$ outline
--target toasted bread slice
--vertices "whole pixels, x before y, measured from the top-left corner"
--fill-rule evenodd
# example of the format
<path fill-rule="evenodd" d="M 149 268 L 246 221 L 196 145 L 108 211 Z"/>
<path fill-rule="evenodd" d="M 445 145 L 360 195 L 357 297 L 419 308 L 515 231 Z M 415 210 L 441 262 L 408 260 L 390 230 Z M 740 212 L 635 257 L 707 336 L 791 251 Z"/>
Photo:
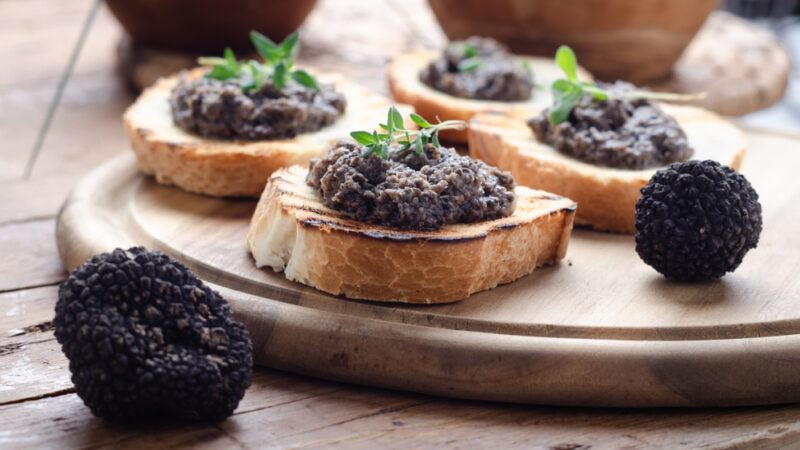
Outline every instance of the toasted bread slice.
<path fill-rule="evenodd" d="M 189 191 L 216 196 L 241 196 L 258 197 L 262 192 L 270 174 L 280 168 L 296 164 L 306 165 L 311 158 L 322 155 L 332 143 L 356 129 L 368 129 L 385 120 L 387 110 L 392 103 L 386 98 L 336 75 L 320 74 L 317 79 L 323 83 L 333 83 L 348 101 L 346 112 L 333 124 L 315 132 L 301 134 L 291 139 L 252 141 L 236 141 L 205 138 L 185 131 L 174 124 L 169 103 L 170 92 L 177 82 L 176 76 L 159 80 L 156 84 L 145 90 L 124 115 L 125 127 L 142 171 L 155 176 L 158 182 L 178 186 Z M 410 108 L 401 105 L 401 112 L 409 112 Z M 200 76 L 201 72 L 194 70 L 190 76 Z"/>
<path fill-rule="evenodd" d="M 423 303 L 443 303 L 461 300 L 474 293 L 516 280 L 540 266 L 557 262 L 565 255 L 576 205 L 571 200 L 541 191 L 518 186 L 515 212 L 507 218 L 471 224 L 448 225 L 437 231 L 410 231 L 371 225 L 345 218 L 339 213 L 324 206 L 319 193 L 305 183 L 306 168 L 295 166 L 273 174 L 257 206 L 248 232 L 248 245 L 258 267 L 268 266 L 277 271 L 284 271 L 287 278 L 333 294 L 358 299 L 392 302 Z"/>
<path fill-rule="evenodd" d="M 469 121 L 475 114 L 487 112 L 521 114 L 533 114 L 551 105 L 552 97 L 549 89 L 535 90 L 530 100 L 518 102 L 509 102 L 480 100 L 457 97 L 434 89 L 422 82 L 419 77 L 419 72 L 440 55 L 439 51 L 422 50 L 400 55 L 394 58 L 389 67 L 388 77 L 390 90 L 394 99 L 401 103 L 412 105 L 417 113 L 429 119 Z M 549 86 L 555 80 L 565 76 L 551 58 L 516 56 L 520 63 L 526 61 L 530 65 L 536 85 Z M 459 130 L 446 130 L 441 132 L 441 138 L 455 142 L 467 142 L 467 132 Z M 591 80 L 593 76 L 580 67 L 577 72 L 580 79 Z"/>
<path fill-rule="evenodd" d="M 527 116 L 518 116 L 482 114 L 474 117 L 470 123 L 469 144 L 471 156 L 510 172 L 519 184 L 545 190 L 571 198 L 579 204 L 575 223 L 589 225 L 596 230 L 626 233 L 635 233 L 635 205 L 640 195 L 640 190 L 658 169 L 636 170 L 615 169 L 593 165 L 565 155 L 548 145 L 538 142 L 526 122 Z M 713 113 L 697 107 L 669 105 L 663 104 L 662 109 L 676 119 L 686 133 L 690 144 L 695 150 L 693 159 L 712 159 L 738 170 L 746 149 L 746 140 L 743 133 L 736 127 Z"/>

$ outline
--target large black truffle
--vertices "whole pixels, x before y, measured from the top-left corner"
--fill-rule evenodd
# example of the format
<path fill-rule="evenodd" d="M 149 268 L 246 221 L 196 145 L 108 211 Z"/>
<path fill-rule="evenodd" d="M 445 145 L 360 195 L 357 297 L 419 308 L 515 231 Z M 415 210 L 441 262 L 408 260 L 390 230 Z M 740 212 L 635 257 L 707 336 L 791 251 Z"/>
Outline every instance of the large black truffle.
<path fill-rule="evenodd" d="M 682 281 L 702 281 L 716 279 L 737 268 L 748 251 L 757 246 L 762 227 L 761 207 L 757 194 L 745 177 L 714 161 L 688 161 L 671 165 L 657 172 L 641 191 L 641 196 L 636 206 L 636 251 L 645 262 L 670 279 Z"/>
<path fill-rule="evenodd" d="M 185 266 L 160 252 L 149 252 L 139 246 L 126 251 L 121 249 L 95 256 L 73 271 L 60 287 L 54 322 L 56 336 L 70 362 L 70 369 L 77 393 L 95 415 L 112 420 L 150 420 L 159 418 L 218 422 L 232 414 L 251 382 L 252 370 L 252 346 L 244 326 L 233 319 L 227 303 L 219 294 L 206 286 Z"/>

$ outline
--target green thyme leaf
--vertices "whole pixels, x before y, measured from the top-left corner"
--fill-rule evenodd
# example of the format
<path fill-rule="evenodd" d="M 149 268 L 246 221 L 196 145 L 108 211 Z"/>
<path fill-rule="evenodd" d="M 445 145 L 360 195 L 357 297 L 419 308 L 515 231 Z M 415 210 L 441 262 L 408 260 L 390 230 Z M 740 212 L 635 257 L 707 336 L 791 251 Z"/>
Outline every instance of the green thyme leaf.
<path fill-rule="evenodd" d="M 235 54 L 231 48 L 226 48 L 224 52 L 224 56 L 227 64 L 228 69 L 233 73 L 239 73 L 241 69 L 241 65 L 236 58 Z"/>
<path fill-rule="evenodd" d="M 275 64 L 281 59 L 282 55 L 280 47 L 273 41 L 259 32 L 252 30 L 250 34 L 251 41 L 259 54 L 264 60 L 271 64 Z"/>
<path fill-rule="evenodd" d="M 353 139 L 357 142 L 361 144 L 366 145 L 373 144 L 377 142 L 371 133 L 364 131 L 354 131 L 350 133 L 350 134 Z"/>
<path fill-rule="evenodd" d="M 569 46 L 562 45 L 557 49 L 555 57 L 556 62 L 565 74 L 566 74 L 569 81 L 574 82 L 578 82 L 577 73 L 577 58 L 573 50 Z"/>
<path fill-rule="evenodd" d="M 477 69 L 483 63 L 480 57 L 475 56 L 475 57 L 468 58 L 463 60 L 458 63 L 457 68 L 458 72 L 469 72 Z"/>
<path fill-rule="evenodd" d="M 263 70 L 263 68 L 257 61 L 249 60 L 247 66 L 249 69 L 254 82 L 254 89 L 259 91 L 264 84 L 266 79 L 266 75 Z"/>
<path fill-rule="evenodd" d="M 215 66 L 220 65 L 226 65 L 228 61 L 224 58 L 218 57 L 197 57 L 197 63 L 201 65 Z"/>
<path fill-rule="evenodd" d="M 554 101 L 554 106 L 550 109 L 549 118 L 551 123 L 555 125 L 566 121 L 574 108 L 583 96 L 584 94 L 582 89 L 570 83 L 566 80 L 556 80 L 553 84 L 552 90 Z"/>
<path fill-rule="evenodd" d="M 421 128 L 427 128 L 431 127 L 431 124 L 425 119 L 421 116 L 415 113 L 411 113 L 410 116 L 411 120 L 418 126 Z"/>
<path fill-rule="evenodd" d="M 391 106 L 389 110 L 389 123 L 392 124 L 395 130 L 403 130 L 405 126 L 404 121 L 400 112 L 395 106 Z"/>
<path fill-rule="evenodd" d="M 384 141 L 379 144 L 380 145 L 380 149 L 379 150 L 381 159 L 388 159 L 389 154 L 388 151 L 389 142 L 385 141 Z"/>
<path fill-rule="evenodd" d="M 464 46 L 464 50 L 463 54 L 464 58 L 470 58 L 478 56 L 479 54 L 478 50 L 476 46 L 471 44 L 467 44 Z"/>
<path fill-rule="evenodd" d="M 320 89 L 316 79 L 312 76 L 306 72 L 302 70 L 294 70 L 291 74 L 292 79 L 294 79 L 298 83 L 304 86 L 312 89 L 318 92 Z"/>
<path fill-rule="evenodd" d="M 288 76 L 286 64 L 281 60 L 274 68 L 271 76 L 271 80 L 275 87 L 279 89 L 283 89 L 286 85 Z"/>
<path fill-rule="evenodd" d="M 395 131 L 395 128 L 393 119 L 392 114 L 392 110 L 393 106 L 391 107 L 390 107 L 387 113 L 387 117 L 386 124 L 380 124 L 380 127 L 386 131 L 387 136 L 391 136 Z"/>
<path fill-rule="evenodd" d="M 295 31 L 295 32 L 291 34 L 280 44 L 280 48 L 282 55 L 284 59 L 294 59 L 299 49 L 298 45 L 299 37 L 299 32 Z"/>
<path fill-rule="evenodd" d="M 421 133 L 420 135 L 418 135 L 415 141 L 415 151 L 418 155 L 422 155 L 424 152 L 423 144 L 422 140 L 423 136 Z"/>
<path fill-rule="evenodd" d="M 237 77 L 240 74 L 236 73 L 232 73 L 226 66 L 214 66 L 205 76 L 208 78 L 223 81 L 228 79 Z"/>

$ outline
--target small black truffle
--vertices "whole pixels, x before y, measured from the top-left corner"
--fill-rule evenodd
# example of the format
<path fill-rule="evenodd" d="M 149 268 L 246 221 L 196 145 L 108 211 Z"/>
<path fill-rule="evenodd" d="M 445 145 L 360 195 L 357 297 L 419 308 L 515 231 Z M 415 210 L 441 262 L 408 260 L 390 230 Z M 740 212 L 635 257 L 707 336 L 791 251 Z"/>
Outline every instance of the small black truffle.
<path fill-rule="evenodd" d="M 636 206 L 636 250 L 644 262 L 651 266 L 668 278 L 680 281 L 703 281 L 716 279 L 737 268 L 748 251 L 757 246 L 762 227 L 761 207 L 757 194 L 745 177 L 714 161 L 689 161 L 672 164 L 666 168 L 658 171 L 641 191 L 641 196 Z"/>
<path fill-rule="evenodd" d="M 227 303 L 220 295 L 203 284 L 187 267 L 160 252 L 149 252 L 139 246 L 126 251 L 121 249 L 95 256 L 73 271 L 60 287 L 54 322 L 55 335 L 70 363 L 70 370 L 77 393 L 95 415 L 111 420 L 153 420 L 157 418 L 217 422 L 231 415 L 250 384 L 252 373 L 252 344 L 242 324 L 233 319 Z"/>

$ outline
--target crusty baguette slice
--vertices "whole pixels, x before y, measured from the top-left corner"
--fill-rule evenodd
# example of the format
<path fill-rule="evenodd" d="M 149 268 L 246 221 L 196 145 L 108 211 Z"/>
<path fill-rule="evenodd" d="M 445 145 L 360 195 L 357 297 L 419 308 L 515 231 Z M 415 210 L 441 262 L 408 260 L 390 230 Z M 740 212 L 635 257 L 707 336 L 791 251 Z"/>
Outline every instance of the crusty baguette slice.
<path fill-rule="evenodd" d="M 471 156 L 511 172 L 519 184 L 545 190 L 571 198 L 578 203 L 576 223 L 588 225 L 597 230 L 632 234 L 635 230 L 635 205 L 640 195 L 640 189 L 646 184 L 657 169 L 641 170 L 627 170 L 599 167 L 562 154 L 550 146 L 537 141 L 525 120 L 528 116 L 517 116 L 483 114 L 474 117 L 470 123 L 469 144 Z M 662 108 L 677 120 L 686 133 L 690 144 L 695 148 L 693 159 L 712 159 L 736 169 L 740 167 L 746 148 L 746 139 L 740 130 L 715 114 L 697 107 L 669 105 L 664 104 Z"/>
<path fill-rule="evenodd" d="M 443 303 L 461 300 L 474 293 L 516 280 L 542 265 L 554 263 L 565 256 L 576 204 L 567 198 L 518 186 L 516 209 L 511 217 L 486 222 L 445 226 L 439 231 L 415 232 L 370 225 L 348 219 L 323 205 L 319 193 L 305 184 L 306 168 L 295 166 L 273 174 L 257 206 L 248 232 L 248 245 L 258 267 L 268 266 L 277 271 L 283 271 L 288 279 L 312 286 L 326 292 L 351 298 L 392 302 L 425 303 Z"/>
<path fill-rule="evenodd" d="M 552 104 L 552 96 L 549 89 L 534 91 L 530 100 L 519 102 L 507 102 L 478 100 L 456 97 L 429 87 L 419 79 L 419 72 L 440 55 L 439 51 L 421 50 L 400 55 L 394 58 L 389 67 L 388 77 L 390 90 L 394 99 L 401 103 L 412 105 L 417 113 L 429 119 L 469 121 L 475 114 L 487 112 L 505 112 L 529 114 L 540 111 Z M 530 57 L 517 56 L 520 62 L 527 61 L 531 67 L 535 83 L 544 86 L 550 86 L 554 80 L 565 77 L 563 73 L 554 62 L 552 58 Z M 441 132 L 441 137 L 450 141 L 459 142 L 467 142 L 467 132 L 458 130 L 446 130 Z M 592 76 L 580 67 L 577 72 L 581 79 L 591 80 Z"/>
<path fill-rule="evenodd" d="M 168 96 L 178 80 L 175 76 L 159 80 L 156 84 L 145 90 L 124 115 L 125 127 L 142 171 L 154 175 L 160 183 L 178 186 L 186 190 L 216 196 L 242 196 L 259 197 L 270 174 L 279 168 L 297 164 L 306 165 L 311 158 L 322 155 L 333 142 L 357 129 L 370 129 L 384 120 L 391 102 L 386 98 L 336 75 L 320 74 L 317 79 L 324 83 L 333 83 L 348 101 L 346 113 L 333 124 L 315 132 L 302 134 L 290 139 L 254 141 L 230 141 L 204 138 L 185 131 L 173 123 Z M 405 113 L 411 109 L 402 105 L 401 110 Z M 200 72 L 194 71 L 192 76 L 199 76 Z"/>

